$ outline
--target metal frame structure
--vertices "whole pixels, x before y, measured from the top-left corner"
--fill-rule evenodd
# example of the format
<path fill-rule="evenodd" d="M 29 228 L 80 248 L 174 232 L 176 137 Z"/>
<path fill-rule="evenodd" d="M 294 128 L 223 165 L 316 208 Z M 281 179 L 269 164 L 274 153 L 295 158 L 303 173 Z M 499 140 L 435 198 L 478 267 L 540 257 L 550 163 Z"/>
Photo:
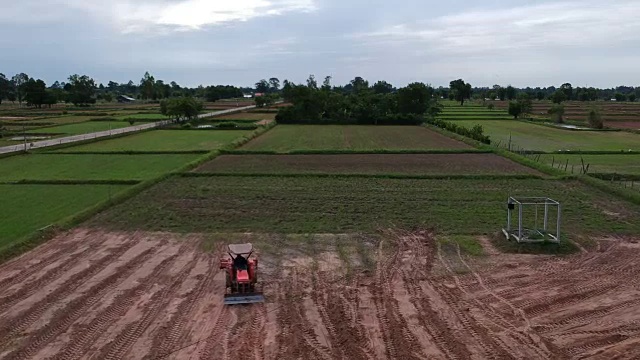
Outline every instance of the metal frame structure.
<path fill-rule="evenodd" d="M 561 213 L 561 203 L 550 198 L 540 197 L 509 197 L 507 204 L 508 213 L 507 216 L 507 228 L 502 230 L 507 240 L 515 239 L 519 243 L 551 242 L 560 243 Z M 525 226 L 523 219 L 523 214 L 526 208 L 535 207 L 535 225 L 532 227 Z M 557 207 L 557 218 L 555 232 L 550 231 L 549 226 L 549 218 L 550 208 Z M 543 226 L 541 230 L 538 225 L 538 210 L 542 205 L 544 207 Z M 512 228 L 513 221 L 512 220 L 513 212 L 517 209 L 518 213 L 518 224 L 517 228 Z"/>

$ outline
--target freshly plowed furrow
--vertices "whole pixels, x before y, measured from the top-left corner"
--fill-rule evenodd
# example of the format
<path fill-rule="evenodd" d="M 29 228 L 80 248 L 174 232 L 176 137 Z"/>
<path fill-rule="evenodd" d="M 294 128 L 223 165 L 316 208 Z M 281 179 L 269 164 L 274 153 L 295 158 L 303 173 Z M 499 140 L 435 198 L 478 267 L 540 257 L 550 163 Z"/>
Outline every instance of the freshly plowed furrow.
<path fill-rule="evenodd" d="M 196 261 L 190 261 L 184 265 L 177 275 L 168 286 L 154 294 L 144 310 L 142 318 L 130 324 L 117 336 L 115 340 L 107 345 L 99 351 L 100 354 L 99 359 L 118 359 L 123 358 L 133 344 L 144 332 L 158 315 L 162 309 L 164 309 L 173 298 L 173 296 L 196 264 Z M 180 256 L 186 251 L 187 247 L 183 245 L 177 255 Z"/>
<path fill-rule="evenodd" d="M 154 249 L 148 249 L 134 258 L 126 264 L 118 268 L 114 273 L 86 291 L 84 295 L 73 300 L 64 307 L 56 312 L 50 322 L 44 327 L 40 329 L 29 337 L 25 342 L 25 346 L 7 355 L 6 359 L 24 359 L 29 358 L 56 336 L 67 329 L 72 324 L 88 309 L 99 302 L 103 297 L 124 279 L 133 273 L 154 254 Z"/>
<path fill-rule="evenodd" d="M 163 355 L 170 353 L 178 344 L 188 322 L 192 320 L 195 315 L 193 313 L 195 306 L 202 296 L 204 292 L 212 286 L 215 273 L 213 258 L 208 261 L 208 268 L 205 274 L 197 275 L 200 277 L 195 287 L 189 292 L 178 306 L 176 312 L 172 316 L 168 323 L 161 328 L 155 336 L 152 343 L 151 352 L 146 357 L 146 359 L 153 359 L 163 357 Z"/>
<path fill-rule="evenodd" d="M 30 296 L 41 289 L 45 285 L 51 282 L 78 264 L 73 261 L 64 261 L 54 268 L 49 270 L 42 276 L 34 280 L 24 284 L 23 286 L 14 292 L 7 296 L 0 298 L 0 313 L 2 313 L 18 302 Z M 90 247 L 83 251 L 73 256 L 73 257 L 81 259 L 96 250 Z"/>
<path fill-rule="evenodd" d="M 98 314 L 90 323 L 77 327 L 71 335 L 68 343 L 53 359 L 65 360 L 72 359 L 77 359 L 83 356 L 90 348 L 93 344 L 113 322 L 125 315 L 138 298 L 148 292 L 155 284 L 154 280 L 163 275 L 176 259 L 177 253 L 165 259 L 156 266 L 152 273 L 139 280 L 139 284 L 132 288 L 115 297 L 112 303 Z"/>
<path fill-rule="evenodd" d="M 81 271 L 75 274 L 53 291 L 37 302 L 28 309 L 15 316 L 0 327 L 0 344 L 6 344 L 13 337 L 20 333 L 39 318 L 45 311 L 59 301 L 63 300 L 81 286 L 89 279 L 100 272 L 109 265 L 116 259 L 120 257 L 137 243 L 133 241 L 115 249 L 110 253 L 96 261 Z M 149 253 L 146 252 L 140 255 L 144 256 Z"/>

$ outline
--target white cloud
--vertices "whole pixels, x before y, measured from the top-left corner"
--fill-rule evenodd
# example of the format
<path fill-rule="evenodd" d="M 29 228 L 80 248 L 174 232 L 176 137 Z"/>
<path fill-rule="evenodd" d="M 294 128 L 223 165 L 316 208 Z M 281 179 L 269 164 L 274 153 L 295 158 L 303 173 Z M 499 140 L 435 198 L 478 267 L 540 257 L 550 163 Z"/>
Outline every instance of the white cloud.
<path fill-rule="evenodd" d="M 508 8 L 463 12 L 457 15 L 443 16 L 428 21 L 399 24 L 373 31 L 349 36 L 373 44 L 383 43 L 393 45 L 399 45 L 409 43 L 426 46 L 440 53 L 448 53 L 480 55 L 513 50 L 567 47 L 591 47 L 640 39 L 640 24 L 637 20 L 637 16 L 640 12 L 640 2 L 627 0 L 612 2 L 590 1 L 566 1 Z"/>
<path fill-rule="evenodd" d="M 259 17 L 281 15 L 290 12 L 308 12 L 316 9 L 314 0 L 182 0 L 175 2 L 168 2 L 164 0 L 110 0 L 107 5 L 104 1 L 90 0 L 54 0 L 43 4 L 36 0 L 24 0 L 0 15 L 0 22 L 37 23 L 37 22 L 63 20 L 65 16 L 70 15 L 65 10 L 76 10 L 90 15 L 96 19 L 111 23 L 120 31 L 125 33 L 138 32 L 148 32 L 153 33 L 175 30 L 187 31 L 200 29 L 205 26 L 222 24 L 237 21 L 246 21 Z"/>

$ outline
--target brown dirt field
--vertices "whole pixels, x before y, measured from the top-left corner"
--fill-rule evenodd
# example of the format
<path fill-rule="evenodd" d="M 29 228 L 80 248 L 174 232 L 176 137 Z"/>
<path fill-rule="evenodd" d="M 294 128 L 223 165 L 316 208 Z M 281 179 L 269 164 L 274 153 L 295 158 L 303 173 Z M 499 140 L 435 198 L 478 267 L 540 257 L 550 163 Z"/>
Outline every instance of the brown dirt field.
<path fill-rule="evenodd" d="M 194 171 L 199 172 L 234 173 L 324 173 L 379 174 L 412 174 L 416 175 L 439 174 L 455 175 L 460 174 L 526 174 L 543 175 L 537 171 L 496 155 L 492 154 L 368 154 L 364 155 L 348 154 L 339 155 L 224 155 L 204 164 Z"/>
<path fill-rule="evenodd" d="M 615 122 L 608 122 L 607 121 L 606 126 L 613 128 L 626 129 L 635 129 L 640 130 L 640 121 L 625 122 L 621 122 L 617 121 Z"/>
<path fill-rule="evenodd" d="M 228 307 L 222 306 L 223 274 L 218 268 L 219 244 L 214 252 L 203 251 L 199 243 L 205 235 L 180 235 L 161 233 L 108 233 L 80 228 L 0 266 L 0 357 L 6 359 L 298 359 L 495 359 L 636 358 L 640 355 L 639 244 L 619 239 L 601 239 L 596 250 L 565 258 L 500 254 L 487 239 L 480 239 L 488 256 L 477 260 L 462 255 L 459 248 L 439 246 L 429 232 L 386 231 L 374 240 L 360 237 L 349 243 L 339 235 L 317 235 L 305 243 L 275 237 L 258 248 L 267 303 L 259 305 Z M 253 239 L 251 234 L 243 234 L 244 241 Z"/>

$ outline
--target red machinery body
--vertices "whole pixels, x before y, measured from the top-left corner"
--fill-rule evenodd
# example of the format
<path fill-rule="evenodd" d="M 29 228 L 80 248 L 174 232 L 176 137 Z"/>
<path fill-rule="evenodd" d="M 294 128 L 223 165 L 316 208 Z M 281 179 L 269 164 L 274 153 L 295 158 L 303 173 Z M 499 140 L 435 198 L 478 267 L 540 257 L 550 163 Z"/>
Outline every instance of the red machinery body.
<path fill-rule="evenodd" d="M 264 302 L 264 295 L 257 288 L 257 280 L 258 260 L 253 253 L 253 246 L 250 244 L 234 244 L 228 246 L 228 251 L 229 257 L 220 258 L 220 268 L 225 270 L 226 287 L 224 303 L 228 305 L 239 304 L 246 304 Z"/>

